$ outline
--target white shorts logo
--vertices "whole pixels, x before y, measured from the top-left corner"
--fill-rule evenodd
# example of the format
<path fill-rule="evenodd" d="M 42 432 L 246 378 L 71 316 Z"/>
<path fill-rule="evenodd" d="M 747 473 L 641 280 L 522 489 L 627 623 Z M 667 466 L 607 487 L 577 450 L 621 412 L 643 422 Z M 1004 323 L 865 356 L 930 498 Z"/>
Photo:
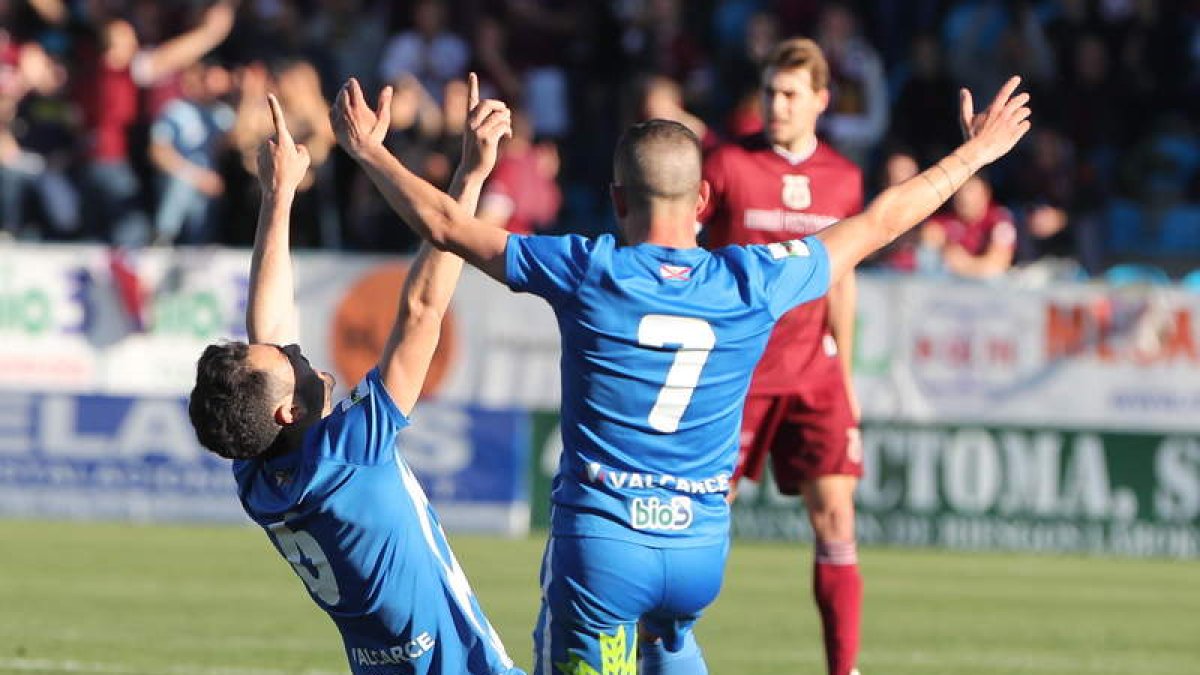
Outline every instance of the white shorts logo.
<path fill-rule="evenodd" d="M 802 175 L 782 175 L 783 183 L 781 197 L 783 204 L 790 209 L 801 210 L 809 208 L 812 203 L 812 197 L 809 177 Z"/>
<path fill-rule="evenodd" d="M 634 529 L 656 531 L 676 531 L 686 529 L 692 524 L 694 518 L 691 498 L 677 495 L 669 500 L 661 500 L 657 497 L 643 498 L 633 498 L 630 502 L 630 524 Z"/>

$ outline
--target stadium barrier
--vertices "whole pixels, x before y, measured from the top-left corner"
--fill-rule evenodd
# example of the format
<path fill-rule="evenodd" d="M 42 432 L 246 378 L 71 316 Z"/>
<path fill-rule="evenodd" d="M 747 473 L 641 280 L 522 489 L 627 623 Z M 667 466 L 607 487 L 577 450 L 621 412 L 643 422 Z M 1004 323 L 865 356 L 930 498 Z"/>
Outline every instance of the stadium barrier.
<path fill-rule="evenodd" d="M 31 517 L 110 518 L 146 521 L 242 521 L 228 462 L 212 456 L 197 445 L 185 410 L 198 353 L 211 341 L 243 338 L 249 252 L 198 249 L 148 250 L 126 255 L 97 247 L 0 246 L 0 515 Z M 466 310 L 448 318 L 427 389 L 438 397 L 419 406 L 401 440 L 403 452 L 449 530 L 522 534 L 528 531 L 528 414 L 521 408 L 449 392 L 471 391 L 477 354 L 488 339 L 485 326 L 500 319 L 486 314 L 488 281 L 475 276 L 464 281 L 464 292 L 484 304 L 463 301 Z M 373 365 L 394 318 L 404 269 L 403 260 L 326 254 L 297 255 L 296 272 L 301 344 L 314 363 L 328 368 L 339 378 L 338 397 Z"/>
<path fill-rule="evenodd" d="M 1074 283 L 1040 290 L 926 279 L 862 275 L 855 379 L 866 420 L 863 449 L 868 473 L 859 492 L 863 541 L 976 548 L 1099 551 L 1140 555 L 1200 556 L 1200 353 L 1195 326 L 1200 297 L 1173 287 L 1110 287 Z M 195 357 L 211 341 L 242 338 L 249 252 L 214 249 L 152 249 L 120 255 L 100 247 L 11 245 L 0 248 L 0 513 L 195 520 L 239 518 L 226 467 L 195 447 L 181 402 L 192 384 Z M 471 526 L 515 533 L 545 521 L 547 477 L 557 463 L 558 329 L 552 313 L 535 297 L 516 295 L 468 269 L 447 319 L 426 391 L 438 403 L 420 405 L 401 441 L 451 529 Z M 297 302 L 301 312 L 300 341 L 313 363 L 335 372 L 341 393 L 369 368 L 387 336 L 405 269 L 404 259 L 314 253 L 296 255 Z M 804 537 L 806 527 L 797 503 L 764 489 L 745 491 L 735 510 L 735 529 L 742 536 Z M 102 492 L 97 485 L 140 486 Z M 462 500 L 461 519 L 448 514 Z M 117 471 L 104 462 L 127 462 Z"/>
<path fill-rule="evenodd" d="M 185 397 L 82 395 L 65 393 L 0 392 L 0 514 L 10 516 L 147 521 L 244 521 L 228 463 L 198 446 L 188 420 Z M 527 532 L 530 509 L 527 496 L 528 415 L 521 411 L 475 408 L 433 401 L 420 407 L 420 423 L 403 434 L 403 453 L 448 529 L 521 535 Z"/>
<path fill-rule="evenodd" d="M 863 429 L 863 457 L 867 471 L 856 494 L 860 543 L 979 550 L 1063 551 L 1141 556 L 1200 557 L 1200 435 L 1110 432 L 1037 428 L 866 422 Z M 812 541 L 812 533 L 799 498 L 780 494 L 773 485 L 769 464 L 762 484 L 743 482 L 733 509 L 734 536 L 747 538 Z M 549 525 L 549 491 L 561 447 L 558 411 L 533 413 L 531 479 L 532 524 L 543 529 Z"/>

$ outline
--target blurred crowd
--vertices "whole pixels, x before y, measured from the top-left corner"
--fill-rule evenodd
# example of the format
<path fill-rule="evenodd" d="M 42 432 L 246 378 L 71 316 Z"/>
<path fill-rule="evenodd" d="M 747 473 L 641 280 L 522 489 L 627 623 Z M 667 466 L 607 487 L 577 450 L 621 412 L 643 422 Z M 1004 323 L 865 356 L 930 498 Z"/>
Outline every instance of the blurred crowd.
<path fill-rule="evenodd" d="M 783 36 L 810 35 L 819 41 L 832 65 L 832 102 L 820 126 L 823 137 L 865 169 L 868 194 L 911 175 L 957 145 L 957 88 L 964 86 L 986 101 L 1009 73 L 1020 73 L 1034 98 L 1035 129 L 1013 156 L 962 188 L 945 211 L 873 261 L 886 269 L 985 278 L 1005 274 L 1013 266 L 1047 278 L 1079 278 L 1102 273 L 1115 263 L 1152 262 L 1181 273 L 1200 261 L 1200 0 L 879 0 L 848 2 L 799 0 L 0 0 L 0 239 L 103 242 L 125 247 L 183 244 L 249 245 L 258 201 L 253 150 L 271 130 L 264 93 L 277 91 L 295 135 L 309 147 L 314 162 L 295 211 L 293 242 L 297 247 L 404 252 L 417 242 L 334 143 L 327 108 L 344 78 L 356 75 L 370 93 L 387 83 L 396 87 L 388 145 L 409 166 L 444 188 L 456 163 L 465 116 L 465 74 L 477 71 L 486 95 L 503 98 L 516 109 L 515 131 L 480 203 L 480 216 L 517 232 L 602 232 L 614 227 L 606 196 L 611 148 L 624 125 L 648 117 L 672 117 L 696 129 L 709 147 L 759 128 L 758 68 L 772 45 Z"/>

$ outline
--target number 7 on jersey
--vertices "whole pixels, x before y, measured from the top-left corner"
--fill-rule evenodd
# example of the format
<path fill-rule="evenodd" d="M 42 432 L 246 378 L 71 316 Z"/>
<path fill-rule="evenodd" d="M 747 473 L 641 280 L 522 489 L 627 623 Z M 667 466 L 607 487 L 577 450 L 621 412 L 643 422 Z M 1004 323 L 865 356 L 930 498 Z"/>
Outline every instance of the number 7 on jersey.
<path fill-rule="evenodd" d="M 649 425 L 655 430 L 665 433 L 675 432 L 699 382 L 702 370 L 716 342 L 716 336 L 709 323 L 701 319 L 666 315 L 651 314 L 643 317 L 638 326 L 638 341 L 640 345 L 662 349 L 668 345 L 680 345 L 667 375 L 666 379 L 648 416 Z"/>

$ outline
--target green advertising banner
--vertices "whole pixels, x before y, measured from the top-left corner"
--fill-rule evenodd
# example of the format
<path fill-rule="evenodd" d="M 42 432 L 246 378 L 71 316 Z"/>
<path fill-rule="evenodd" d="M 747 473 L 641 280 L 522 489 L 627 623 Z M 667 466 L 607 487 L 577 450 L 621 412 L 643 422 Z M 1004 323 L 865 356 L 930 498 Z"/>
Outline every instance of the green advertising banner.
<path fill-rule="evenodd" d="M 1200 436 L 989 426 L 867 423 L 863 430 L 865 475 L 856 495 L 858 540 L 863 543 L 988 550 L 1063 551 L 1141 556 L 1200 557 Z M 811 540 L 811 531 L 799 499 L 778 494 L 769 478 L 761 486 L 743 481 L 733 512 L 733 535 L 744 538 Z M 548 525 L 549 489 L 560 449 L 557 412 L 533 412 L 532 439 L 531 524 L 542 529 Z"/>

